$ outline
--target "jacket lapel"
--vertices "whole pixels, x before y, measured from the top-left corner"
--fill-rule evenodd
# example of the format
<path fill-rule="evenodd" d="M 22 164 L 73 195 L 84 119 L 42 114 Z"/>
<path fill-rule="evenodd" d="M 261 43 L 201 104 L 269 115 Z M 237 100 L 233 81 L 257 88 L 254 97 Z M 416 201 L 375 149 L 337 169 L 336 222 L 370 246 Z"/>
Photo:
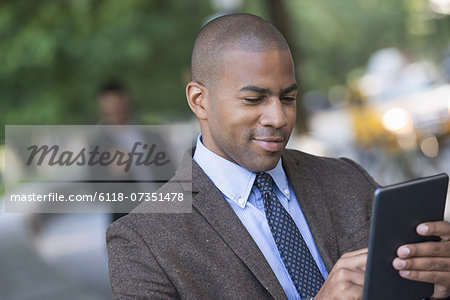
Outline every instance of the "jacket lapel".
<path fill-rule="evenodd" d="M 212 182 L 195 162 L 189 157 L 185 156 L 182 164 L 192 164 L 192 201 L 193 207 L 202 215 L 234 252 L 247 266 L 261 283 L 275 299 L 287 299 L 287 298 L 273 271 L 253 239 L 222 195 Z M 185 165 L 183 171 L 183 165 L 179 170 L 177 177 L 186 178 L 190 177 L 187 173 L 190 167 Z M 184 188 L 189 190 L 189 185 L 185 183 Z"/>
<path fill-rule="evenodd" d="M 317 248 L 328 272 L 330 272 L 334 264 L 339 257 L 335 231 L 332 221 L 332 211 L 325 200 L 322 191 L 320 180 L 312 171 L 310 167 L 304 167 L 302 159 L 293 157 L 289 155 L 283 155 L 283 166 L 290 183 L 293 188 L 301 208 L 314 239 Z"/>

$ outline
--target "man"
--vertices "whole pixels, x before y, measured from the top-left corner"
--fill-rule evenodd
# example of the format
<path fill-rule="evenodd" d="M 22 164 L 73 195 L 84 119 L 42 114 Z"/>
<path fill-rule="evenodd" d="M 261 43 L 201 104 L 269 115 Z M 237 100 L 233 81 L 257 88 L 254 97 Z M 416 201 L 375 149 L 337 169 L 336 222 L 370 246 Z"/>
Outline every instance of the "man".
<path fill-rule="evenodd" d="M 235 14 L 218 18 L 207 24 L 197 36 L 192 55 L 192 81 L 187 84 L 186 93 L 189 105 L 199 119 L 202 133 L 192 156 L 187 156 L 174 177 L 173 184 L 162 191 L 192 191 L 192 214 L 131 214 L 112 224 L 107 233 L 111 281 L 114 298 L 119 299 L 307 299 L 361 299 L 364 278 L 372 197 L 377 184 L 356 164 L 346 159 L 321 158 L 285 148 L 294 125 L 297 86 L 291 53 L 283 37 L 272 25 L 260 18 L 249 14 Z M 398 249 L 398 257 L 393 263 L 403 277 L 435 283 L 434 298 L 450 297 L 450 223 L 434 222 L 417 227 L 420 234 L 439 235 L 445 242 L 427 243 L 403 246 Z M 192 178 L 192 188 L 182 182 Z M 192 163 L 192 175 L 187 171 Z"/>
<path fill-rule="evenodd" d="M 98 145 L 107 149 L 113 153 L 118 150 L 127 151 L 132 148 L 134 143 L 141 142 L 141 144 L 156 145 L 161 149 L 167 149 L 166 143 L 159 133 L 143 129 L 138 126 L 131 126 L 127 127 L 126 131 L 120 131 L 119 126 L 126 125 L 138 125 L 138 120 L 134 113 L 133 102 L 130 94 L 123 84 L 119 81 L 109 81 L 102 85 L 97 94 L 97 103 L 101 118 L 99 125 L 111 125 L 116 126 L 116 130 L 113 135 L 110 131 L 105 130 L 91 142 L 94 145 Z M 119 195 L 121 193 L 127 194 L 134 193 L 142 193 L 148 190 L 154 190 L 162 185 L 158 183 L 149 183 L 149 179 L 156 179 L 163 180 L 171 178 L 174 174 L 175 168 L 171 162 L 156 171 L 144 165 L 135 165 L 129 172 L 122 172 L 122 168 L 117 168 L 116 164 L 103 168 L 90 168 L 89 178 L 95 180 L 107 178 L 117 182 L 106 184 L 100 186 L 96 183 L 91 184 L 93 192 L 100 192 Z M 123 211 L 114 206 L 116 203 L 112 202 L 111 207 L 112 211 L 111 218 L 114 221 L 126 215 Z M 135 207 L 138 203 L 137 201 L 134 206 L 132 202 L 129 207 Z"/>
<path fill-rule="evenodd" d="M 101 86 L 97 94 L 97 103 L 101 118 L 99 122 L 100 125 L 124 125 L 135 124 L 131 98 L 126 89 L 119 81 L 109 81 Z M 119 148 L 121 144 L 126 144 L 126 142 L 116 141 L 111 137 L 106 135 L 107 136 L 97 137 L 104 143 L 108 145 L 110 149 Z M 111 214 L 111 220 L 114 221 L 126 215 L 126 213 L 117 213 L 115 212 Z M 116 190 L 107 188 L 109 189 L 104 192 L 124 192 L 122 187 L 115 186 Z M 131 190 L 135 191 L 140 190 L 133 186 Z M 101 176 L 95 174 L 94 177 Z M 94 185 L 93 189 L 98 188 Z M 90 170 L 95 172 L 97 170 Z"/>

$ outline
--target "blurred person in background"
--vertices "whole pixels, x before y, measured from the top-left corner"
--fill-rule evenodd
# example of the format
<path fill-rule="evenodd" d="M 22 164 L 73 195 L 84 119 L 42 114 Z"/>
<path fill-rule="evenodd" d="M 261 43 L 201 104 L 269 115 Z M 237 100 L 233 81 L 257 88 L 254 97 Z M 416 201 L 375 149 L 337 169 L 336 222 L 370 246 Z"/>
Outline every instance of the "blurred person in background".
<path fill-rule="evenodd" d="M 114 299 L 312 299 L 362 299 L 373 192 L 378 185 L 360 166 L 348 159 L 321 158 L 297 151 L 285 149 L 296 119 L 296 98 L 297 88 L 293 63 L 289 47 L 281 34 L 268 22 L 254 15 L 236 14 L 217 18 L 205 25 L 196 39 L 192 55 L 192 81 L 186 85 L 186 94 L 189 105 L 200 121 L 201 132 L 192 156 L 187 154 L 173 179 L 174 185 L 163 187 L 162 192 L 192 192 L 192 214 L 155 214 L 131 213 L 110 225 L 107 234 L 111 285 Z M 403 278 L 435 283 L 433 298 L 450 297 L 450 223 L 440 221 L 421 224 L 417 228 L 418 234 L 441 236 L 441 242 L 409 244 L 399 247 L 393 264 Z M 192 179 L 191 191 L 182 183 Z"/>
<path fill-rule="evenodd" d="M 101 119 L 99 122 L 100 125 L 130 125 L 135 123 L 131 98 L 124 86 L 120 81 L 114 80 L 110 80 L 102 85 L 99 90 L 97 96 L 97 101 Z M 125 213 L 119 213 L 115 212 L 111 214 L 112 222 L 127 214 Z"/>
<path fill-rule="evenodd" d="M 128 92 L 120 81 L 112 80 L 107 82 L 101 86 L 97 95 L 97 101 L 101 119 L 99 124 L 104 125 L 128 125 L 135 124 L 134 113 L 131 98 Z"/>
<path fill-rule="evenodd" d="M 143 192 L 148 190 L 155 191 L 159 188 L 160 184 L 153 182 L 148 182 L 149 179 L 169 179 L 173 174 L 175 169 L 170 159 L 168 158 L 169 163 L 163 168 L 161 168 L 162 174 L 152 174 L 151 169 L 143 165 L 136 165 L 128 172 L 119 171 L 113 167 L 109 169 L 108 174 L 104 174 L 104 169 L 91 168 L 90 179 L 101 179 L 110 178 L 119 182 L 109 184 L 104 193 L 123 193 L 128 190 L 131 193 Z M 100 125 L 138 125 L 135 115 L 131 95 L 125 87 L 123 83 L 117 80 L 111 80 L 101 86 L 97 95 L 97 100 L 99 111 L 101 116 Z M 125 129 L 126 133 L 115 131 L 116 134 L 104 134 L 92 143 L 99 144 L 113 151 L 123 149 L 131 149 L 136 142 L 149 145 L 155 145 L 163 149 L 167 149 L 167 144 L 162 136 L 155 132 L 151 132 L 142 127 L 138 126 L 132 127 L 130 126 Z M 128 213 L 120 211 L 114 211 L 111 216 L 113 222 Z M 92 190 L 99 191 L 99 187 L 94 182 Z"/>

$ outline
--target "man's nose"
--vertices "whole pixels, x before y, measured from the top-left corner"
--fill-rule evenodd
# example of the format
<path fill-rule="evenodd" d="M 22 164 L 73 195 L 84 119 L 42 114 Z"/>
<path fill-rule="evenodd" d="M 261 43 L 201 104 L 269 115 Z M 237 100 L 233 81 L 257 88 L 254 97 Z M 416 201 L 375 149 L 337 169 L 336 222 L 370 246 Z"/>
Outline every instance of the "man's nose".
<path fill-rule="evenodd" d="M 288 124 L 288 119 L 286 114 L 285 109 L 281 101 L 278 97 L 272 97 L 268 99 L 268 100 L 262 108 L 263 109 L 260 120 L 260 124 L 263 126 L 271 126 L 275 128 L 282 128 Z"/>

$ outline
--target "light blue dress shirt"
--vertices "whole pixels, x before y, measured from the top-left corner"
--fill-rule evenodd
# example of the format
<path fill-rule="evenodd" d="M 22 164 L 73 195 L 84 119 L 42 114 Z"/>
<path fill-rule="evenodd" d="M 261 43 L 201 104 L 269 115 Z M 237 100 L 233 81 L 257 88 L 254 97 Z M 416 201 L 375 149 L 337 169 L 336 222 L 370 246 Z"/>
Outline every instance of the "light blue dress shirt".
<path fill-rule="evenodd" d="M 256 174 L 212 152 L 203 145 L 199 135 L 193 158 L 224 196 L 261 251 L 268 262 L 289 299 L 301 299 L 279 253 L 268 224 L 264 209 L 264 204 L 259 190 L 253 185 Z M 311 233 L 296 197 L 288 181 L 282 166 L 281 158 L 276 167 L 268 172 L 275 181 L 274 191 L 281 203 L 293 219 L 304 239 L 324 279 L 328 274 L 318 251 Z"/>

